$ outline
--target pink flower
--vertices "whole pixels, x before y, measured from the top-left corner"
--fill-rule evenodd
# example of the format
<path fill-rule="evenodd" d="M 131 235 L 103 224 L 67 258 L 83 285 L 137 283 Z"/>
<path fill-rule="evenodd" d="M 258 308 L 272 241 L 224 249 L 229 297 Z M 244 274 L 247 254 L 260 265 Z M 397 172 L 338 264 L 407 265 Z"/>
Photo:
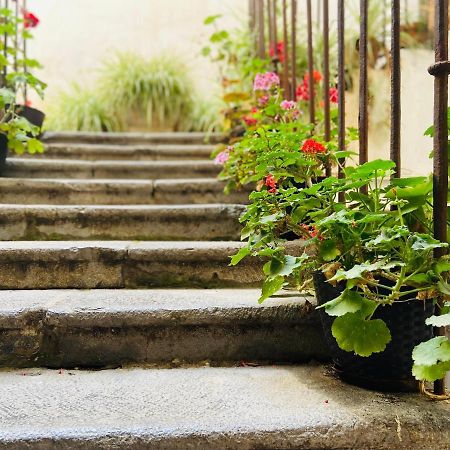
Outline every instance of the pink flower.
<path fill-rule="evenodd" d="M 233 151 L 233 147 L 231 146 L 228 147 L 217 155 L 214 160 L 214 163 L 217 165 L 222 165 L 229 160 L 229 154 L 232 149 Z"/>
<path fill-rule="evenodd" d="M 333 103 L 338 103 L 338 89 L 334 87 L 333 87 L 329 89 L 329 94 L 330 102 Z"/>
<path fill-rule="evenodd" d="M 294 101 L 283 100 L 280 105 L 281 108 L 286 111 L 292 110 L 296 108 L 297 106 L 296 102 Z"/>
<path fill-rule="evenodd" d="M 266 106 L 269 101 L 269 96 L 267 95 L 262 95 L 258 100 L 258 102 L 259 106 L 263 107 Z"/>
<path fill-rule="evenodd" d="M 280 80 L 277 74 L 273 72 L 267 72 L 265 73 L 260 73 L 256 74 L 253 87 L 254 91 L 262 90 L 263 91 L 267 91 L 272 89 L 280 84 Z"/>

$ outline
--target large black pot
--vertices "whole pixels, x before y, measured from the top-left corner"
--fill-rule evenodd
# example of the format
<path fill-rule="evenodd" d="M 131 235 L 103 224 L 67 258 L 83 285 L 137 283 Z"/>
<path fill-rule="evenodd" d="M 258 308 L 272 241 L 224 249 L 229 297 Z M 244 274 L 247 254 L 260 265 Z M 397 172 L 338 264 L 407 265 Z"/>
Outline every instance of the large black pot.
<path fill-rule="evenodd" d="M 352 384 L 371 389 L 386 391 L 400 391 L 405 392 L 418 390 L 418 383 L 412 375 L 412 352 L 414 347 L 420 343 L 432 338 L 432 327 L 425 326 L 425 320 L 433 314 L 434 307 L 432 301 L 423 302 L 416 300 L 405 302 L 399 302 L 392 305 L 377 308 L 373 318 L 382 319 L 387 325 L 391 333 L 392 340 L 386 347 L 384 352 L 374 354 L 368 357 L 361 357 L 349 352 L 340 349 L 331 332 L 332 324 L 335 318 L 328 315 L 323 309 L 319 310 L 327 344 L 330 350 L 334 363 L 336 371 L 343 380 Z M 338 297 L 343 290 L 343 286 L 335 287 L 326 282 L 322 272 L 315 272 L 314 277 L 314 284 L 318 304 L 321 305 Z"/>

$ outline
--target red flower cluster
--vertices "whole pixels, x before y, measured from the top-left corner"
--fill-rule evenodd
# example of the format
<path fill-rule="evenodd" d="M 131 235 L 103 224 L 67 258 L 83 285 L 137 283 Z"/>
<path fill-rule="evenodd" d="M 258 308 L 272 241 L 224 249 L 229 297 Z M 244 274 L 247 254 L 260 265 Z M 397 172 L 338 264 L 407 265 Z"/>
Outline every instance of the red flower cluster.
<path fill-rule="evenodd" d="M 30 28 L 34 28 L 38 25 L 40 21 L 38 17 L 29 11 L 27 10 L 23 10 L 22 12 L 23 14 L 24 26 L 26 29 Z"/>
<path fill-rule="evenodd" d="M 301 224 L 301 227 L 308 233 L 311 238 L 315 238 L 318 236 L 318 232 L 317 228 L 313 225 Z"/>
<path fill-rule="evenodd" d="M 306 139 L 301 148 L 301 152 L 309 154 L 326 153 L 326 151 L 327 151 L 324 145 L 318 142 L 313 139 Z"/>
<path fill-rule="evenodd" d="M 303 82 L 297 87 L 296 92 L 297 99 L 300 100 L 309 101 L 309 73 L 306 73 L 303 78 Z M 314 83 L 318 83 L 322 80 L 322 76 L 321 73 L 314 69 L 313 74 Z"/>
<path fill-rule="evenodd" d="M 279 61 L 283 64 L 285 57 L 285 50 L 284 41 L 278 41 L 276 45 L 276 50 L 273 45 L 273 43 L 270 47 L 269 51 L 269 55 L 272 59 L 273 58 L 277 55 Z"/>
<path fill-rule="evenodd" d="M 265 177 L 265 183 L 264 181 L 265 186 L 269 188 L 268 191 L 270 193 L 276 193 L 277 191 L 277 185 L 274 176 L 271 174 L 270 174 Z"/>
<path fill-rule="evenodd" d="M 338 89 L 334 87 L 332 87 L 331 89 L 330 87 L 329 94 L 330 102 L 333 103 L 338 103 Z"/>
<path fill-rule="evenodd" d="M 251 116 L 255 114 L 258 112 L 258 108 L 254 107 L 253 107 L 250 112 L 252 114 L 243 117 L 243 120 L 247 126 L 252 127 L 250 126 L 254 126 L 257 124 L 257 120 L 255 117 Z"/>

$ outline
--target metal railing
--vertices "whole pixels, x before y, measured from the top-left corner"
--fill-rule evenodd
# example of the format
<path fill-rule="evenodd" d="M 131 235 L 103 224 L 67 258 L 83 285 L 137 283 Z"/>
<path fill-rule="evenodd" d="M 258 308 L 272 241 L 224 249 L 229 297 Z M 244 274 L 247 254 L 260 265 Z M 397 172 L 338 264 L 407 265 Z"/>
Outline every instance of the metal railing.
<path fill-rule="evenodd" d="M 297 79 L 296 69 L 297 41 L 297 9 L 303 7 L 306 17 L 309 85 L 309 121 L 314 124 L 316 120 L 314 82 L 313 38 L 311 0 L 281 0 L 283 48 L 283 61 L 280 61 L 278 45 L 277 14 L 279 8 L 276 0 L 249 0 L 249 5 L 251 30 L 255 38 L 255 54 L 261 58 L 266 58 L 266 36 L 269 41 L 269 47 L 274 49 L 272 59 L 274 70 L 280 73 L 286 98 L 295 100 Z M 434 136 L 433 199 L 434 235 L 437 240 L 447 241 L 448 152 L 448 76 L 450 72 L 450 63 L 448 59 L 448 0 L 435 0 L 435 19 L 434 23 L 435 47 L 435 64 L 429 68 L 429 73 L 435 77 L 434 88 Z M 396 177 L 401 177 L 401 66 L 400 55 L 401 7 L 400 0 L 391 0 L 390 89 L 391 93 L 390 112 L 390 159 L 396 163 Z M 368 47 L 369 0 L 360 0 L 359 61 L 359 116 L 358 120 L 359 142 L 359 164 L 367 163 L 369 156 L 369 110 Z M 337 0 L 337 49 L 338 123 L 338 145 L 341 150 L 345 149 L 346 122 L 345 117 L 345 0 Z M 324 140 L 330 141 L 330 109 L 329 90 L 330 86 L 329 47 L 329 0 L 321 0 L 322 4 L 323 70 Z M 435 383 L 435 393 L 443 394 L 445 390 L 444 380 Z M 445 335 L 445 328 L 435 329 L 435 335 Z M 440 257 L 445 250 L 438 248 L 435 252 L 436 257 Z M 337 174 L 342 178 L 342 167 Z M 340 167 L 345 165 L 345 161 L 341 160 Z"/>

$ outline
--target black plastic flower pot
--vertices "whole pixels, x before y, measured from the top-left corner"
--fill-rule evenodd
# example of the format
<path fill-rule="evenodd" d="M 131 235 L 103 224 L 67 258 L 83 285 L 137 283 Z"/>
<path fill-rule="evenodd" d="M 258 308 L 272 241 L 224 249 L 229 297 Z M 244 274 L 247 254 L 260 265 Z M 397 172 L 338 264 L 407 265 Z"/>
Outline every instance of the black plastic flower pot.
<path fill-rule="evenodd" d="M 432 327 L 425 325 L 425 320 L 433 314 L 433 301 L 424 302 L 414 299 L 410 301 L 395 302 L 392 306 L 378 307 L 373 318 L 382 319 L 390 329 L 392 340 L 387 345 L 385 351 L 366 357 L 362 357 L 340 349 L 335 339 L 332 335 L 331 328 L 335 318 L 328 315 L 323 309 L 319 310 L 327 344 L 330 350 L 337 374 L 345 381 L 351 384 L 374 390 L 395 392 L 413 392 L 418 390 L 418 383 L 412 375 L 412 352 L 414 347 L 420 343 L 432 338 Z M 318 304 L 321 305 L 338 297 L 343 290 L 343 286 L 334 287 L 327 282 L 322 272 L 315 272 L 314 277 L 314 284 Z"/>
<path fill-rule="evenodd" d="M 6 159 L 8 152 L 8 141 L 6 135 L 0 133 L 0 177 L 3 173 L 6 165 Z"/>
<path fill-rule="evenodd" d="M 43 123 L 45 118 L 45 114 L 41 111 L 35 108 L 23 105 L 16 105 L 16 113 L 20 116 L 25 118 L 33 125 L 42 128 Z"/>

